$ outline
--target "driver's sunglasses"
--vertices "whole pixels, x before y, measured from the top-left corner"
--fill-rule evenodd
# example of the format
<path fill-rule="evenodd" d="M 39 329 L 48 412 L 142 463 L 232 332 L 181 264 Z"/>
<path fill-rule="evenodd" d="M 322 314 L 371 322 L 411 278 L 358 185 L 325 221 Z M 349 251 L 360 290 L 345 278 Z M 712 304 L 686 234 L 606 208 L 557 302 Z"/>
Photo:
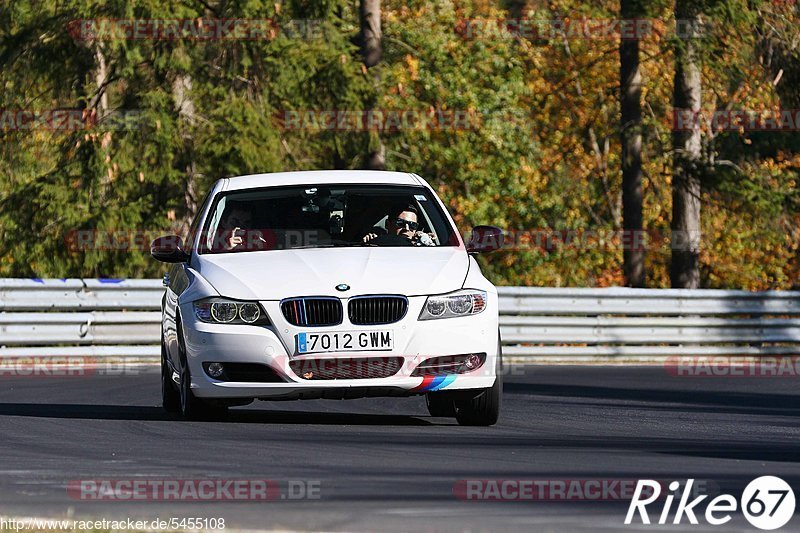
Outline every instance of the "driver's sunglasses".
<path fill-rule="evenodd" d="M 415 231 L 419 228 L 418 222 L 416 222 L 401 218 L 394 219 L 394 224 L 396 228 L 403 228 L 406 226 L 408 226 L 410 230 Z"/>

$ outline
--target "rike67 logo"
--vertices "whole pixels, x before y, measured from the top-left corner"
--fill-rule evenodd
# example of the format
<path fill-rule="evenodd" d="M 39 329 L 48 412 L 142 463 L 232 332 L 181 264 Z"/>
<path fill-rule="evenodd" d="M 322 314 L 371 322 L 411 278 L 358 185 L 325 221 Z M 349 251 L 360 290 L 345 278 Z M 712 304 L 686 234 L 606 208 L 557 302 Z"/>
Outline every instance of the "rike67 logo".
<path fill-rule="evenodd" d="M 705 503 L 705 511 L 701 515 L 709 525 L 724 525 L 732 519 L 731 513 L 735 513 L 739 508 L 750 524 L 762 530 L 775 530 L 788 523 L 795 511 L 795 495 L 790 485 L 780 478 L 773 476 L 762 476 L 751 481 L 744 490 L 739 501 L 731 494 L 720 494 Z M 677 481 L 672 481 L 668 486 L 668 493 L 663 498 L 661 484 L 654 480 L 638 480 L 624 523 L 628 525 L 632 524 L 637 513 L 642 524 L 651 524 L 648 506 L 663 499 L 663 506 L 657 520 L 658 525 L 667 525 L 674 500 L 678 499 L 671 524 L 681 524 L 684 517 L 690 523 L 695 525 L 699 524 L 697 516 L 708 495 L 702 494 L 689 501 L 695 479 L 688 479 L 684 487 Z"/>

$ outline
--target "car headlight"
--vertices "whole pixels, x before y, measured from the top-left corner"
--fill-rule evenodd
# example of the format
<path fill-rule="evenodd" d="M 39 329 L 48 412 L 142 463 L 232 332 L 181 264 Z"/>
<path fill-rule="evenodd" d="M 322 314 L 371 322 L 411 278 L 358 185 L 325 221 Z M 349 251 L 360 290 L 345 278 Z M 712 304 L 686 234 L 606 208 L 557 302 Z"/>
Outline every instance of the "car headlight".
<path fill-rule="evenodd" d="M 429 320 L 434 319 L 473 315 L 481 312 L 485 309 L 487 300 L 487 292 L 478 290 L 469 289 L 458 291 L 447 295 L 429 296 L 426 301 L 419 316 L 419 320 Z"/>
<path fill-rule="evenodd" d="M 229 300 L 222 298 L 210 298 L 194 302 L 193 304 L 195 315 L 200 321 L 208 323 L 260 325 L 266 325 L 271 324 L 261 305 L 256 302 L 242 302 Z"/>

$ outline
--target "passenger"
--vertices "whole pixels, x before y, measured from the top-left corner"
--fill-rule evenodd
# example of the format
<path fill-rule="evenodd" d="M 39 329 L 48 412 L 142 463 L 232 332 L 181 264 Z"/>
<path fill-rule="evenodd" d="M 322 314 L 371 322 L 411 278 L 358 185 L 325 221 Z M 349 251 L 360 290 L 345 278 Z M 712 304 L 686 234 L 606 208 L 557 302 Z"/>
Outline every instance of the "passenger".
<path fill-rule="evenodd" d="M 374 231 L 377 228 L 372 228 L 373 231 L 366 234 L 362 239 L 364 243 L 374 242 L 381 245 L 382 235 L 394 235 L 404 237 L 409 240 L 412 245 L 423 246 L 436 246 L 430 234 L 419 231 L 418 214 L 417 208 L 411 205 L 406 205 L 394 209 L 387 214 L 386 227 L 387 234 Z"/>

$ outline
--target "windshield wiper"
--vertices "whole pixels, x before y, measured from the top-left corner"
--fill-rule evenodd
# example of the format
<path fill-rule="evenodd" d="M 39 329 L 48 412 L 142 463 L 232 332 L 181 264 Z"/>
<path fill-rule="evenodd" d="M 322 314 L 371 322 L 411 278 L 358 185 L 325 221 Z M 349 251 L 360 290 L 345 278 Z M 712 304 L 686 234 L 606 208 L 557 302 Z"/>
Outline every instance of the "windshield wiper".
<path fill-rule="evenodd" d="M 330 248 L 340 246 L 336 244 L 330 243 L 322 243 L 318 244 L 312 244 L 300 246 L 292 246 L 285 249 L 299 249 L 322 248 Z"/>
<path fill-rule="evenodd" d="M 370 246 L 377 246 L 376 244 L 360 242 L 351 242 L 342 241 L 338 242 L 333 242 L 313 244 L 298 246 L 293 246 L 287 249 L 299 249 L 322 248 L 345 247 Z"/>

